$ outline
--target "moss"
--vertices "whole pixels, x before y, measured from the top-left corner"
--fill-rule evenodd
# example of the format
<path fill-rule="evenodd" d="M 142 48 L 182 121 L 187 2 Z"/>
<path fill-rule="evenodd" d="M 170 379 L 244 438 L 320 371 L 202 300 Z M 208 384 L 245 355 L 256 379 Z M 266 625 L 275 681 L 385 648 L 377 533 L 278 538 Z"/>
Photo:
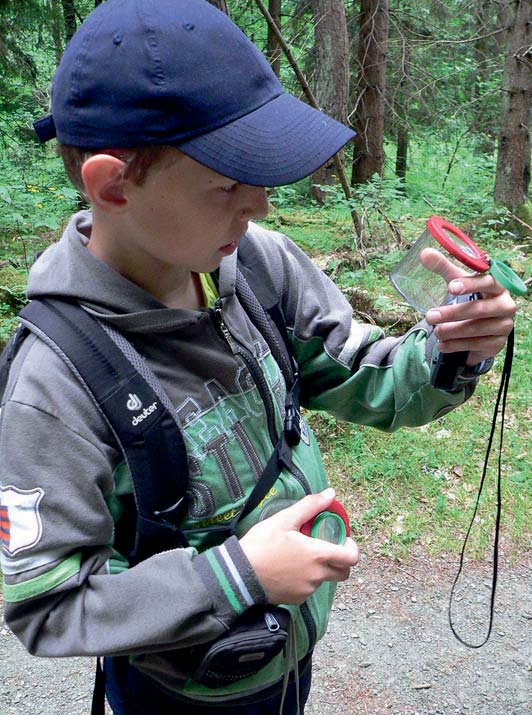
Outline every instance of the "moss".
<path fill-rule="evenodd" d="M 15 313 L 19 311 L 26 301 L 25 295 L 26 283 L 26 272 L 19 270 L 9 265 L 0 266 L 0 303 L 7 304 L 11 310 Z"/>
<path fill-rule="evenodd" d="M 532 202 L 526 202 L 514 210 L 515 216 L 523 222 L 526 226 L 516 221 L 516 229 L 519 235 L 524 238 L 532 238 Z"/>

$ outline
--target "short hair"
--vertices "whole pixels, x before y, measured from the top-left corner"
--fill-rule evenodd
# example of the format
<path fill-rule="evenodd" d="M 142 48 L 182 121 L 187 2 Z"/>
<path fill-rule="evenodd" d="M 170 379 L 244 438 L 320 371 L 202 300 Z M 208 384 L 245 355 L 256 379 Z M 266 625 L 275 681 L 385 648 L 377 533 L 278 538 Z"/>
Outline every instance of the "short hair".
<path fill-rule="evenodd" d="M 126 165 L 124 178 L 129 179 L 139 186 L 143 184 L 150 168 L 160 161 L 170 147 L 166 145 L 123 148 L 88 149 L 64 144 L 58 144 L 57 152 L 62 158 L 66 173 L 71 182 L 84 198 L 88 199 L 82 177 L 81 169 L 86 160 L 97 154 L 107 154 L 122 160 Z"/>

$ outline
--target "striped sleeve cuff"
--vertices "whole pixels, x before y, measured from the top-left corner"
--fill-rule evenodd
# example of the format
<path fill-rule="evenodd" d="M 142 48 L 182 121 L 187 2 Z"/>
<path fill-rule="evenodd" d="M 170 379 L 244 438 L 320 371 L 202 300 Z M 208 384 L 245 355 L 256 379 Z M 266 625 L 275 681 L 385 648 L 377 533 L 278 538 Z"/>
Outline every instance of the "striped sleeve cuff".
<path fill-rule="evenodd" d="M 231 623 L 246 610 L 255 604 L 266 603 L 266 595 L 247 558 L 241 548 L 237 538 L 233 535 L 221 545 L 210 549 L 197 556 L 193 560 L 193 564 L 206 587 L 211 597 L 217 617 L 227 625 Z"/>

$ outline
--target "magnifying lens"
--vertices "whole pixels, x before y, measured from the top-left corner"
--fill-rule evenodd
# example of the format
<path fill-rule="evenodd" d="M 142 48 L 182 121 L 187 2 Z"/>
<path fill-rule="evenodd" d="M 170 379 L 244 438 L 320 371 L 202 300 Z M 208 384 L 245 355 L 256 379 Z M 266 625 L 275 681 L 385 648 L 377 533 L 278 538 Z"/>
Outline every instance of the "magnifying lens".
<path fill-rule="evenodd" d="M 479 293 L 456 296 L 448 294 L 447 281 L 445 276 L 449 261 L 469 273 L 490 273 L 505 288 L 515 296 L 524 295 L 527 291 L 526 285 L 512 269 L 502 261 L 488 256 L 471 238 L 458 228 L 440 216 L 431 216 L 426 223 L 426 229 L 391 272 L 390 279 L 393 285 L 412 307 L 423 313 L 436 306 L 475 300 L 481 297 Z M 439 389 L 452 390 L 456 385 L 457 378 L 465 368 L 468 355 L 467 350 L 453 353 L 434 352 L 431 368 L 431 384 Z"/>
<path fill-rule="evenodd" d="M 317 516 L 303 524 L 300 530 L 303 534 L 324 540 L 335 544 L 342 545 L 350 534 L 349 519 L 345 510 L 341 503 L 335 499 L 326 511 L 321 512 Z"/>
<path fill-rule="evenodd" d="M 488 256 L 473 240 L 457 227 L 439 216 L 432 216 L 427 221 L 425 230 L 401 260 L 390 273 L 390 279 L 393 285 L 409 304 L 421 313 L 425 313 L 431 308 L 451 302 L 456 298 L 448 295 L 447 282 L 444 276 L 428 268 L 430 256 L 428 249 L 439 252 L 456 265 L 470 273 L 490 273 L 505 288 L 516 297 L 527 293 L 527 287 L 518 275 L 503 261 Z"/>

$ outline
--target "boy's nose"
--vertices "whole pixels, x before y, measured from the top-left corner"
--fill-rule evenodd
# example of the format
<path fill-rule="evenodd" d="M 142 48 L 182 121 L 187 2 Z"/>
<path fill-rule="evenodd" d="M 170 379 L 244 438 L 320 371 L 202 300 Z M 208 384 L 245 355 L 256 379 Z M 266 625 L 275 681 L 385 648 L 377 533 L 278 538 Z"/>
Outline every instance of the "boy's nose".
<path fill-rule="evenodd" d="M 258 219 L 264 218 L 269 212 L 269 207 L 265 188 L 242 184 L 240 187 L 241 189 L 242 200 L 241 217 L 243 220 Z"/>

